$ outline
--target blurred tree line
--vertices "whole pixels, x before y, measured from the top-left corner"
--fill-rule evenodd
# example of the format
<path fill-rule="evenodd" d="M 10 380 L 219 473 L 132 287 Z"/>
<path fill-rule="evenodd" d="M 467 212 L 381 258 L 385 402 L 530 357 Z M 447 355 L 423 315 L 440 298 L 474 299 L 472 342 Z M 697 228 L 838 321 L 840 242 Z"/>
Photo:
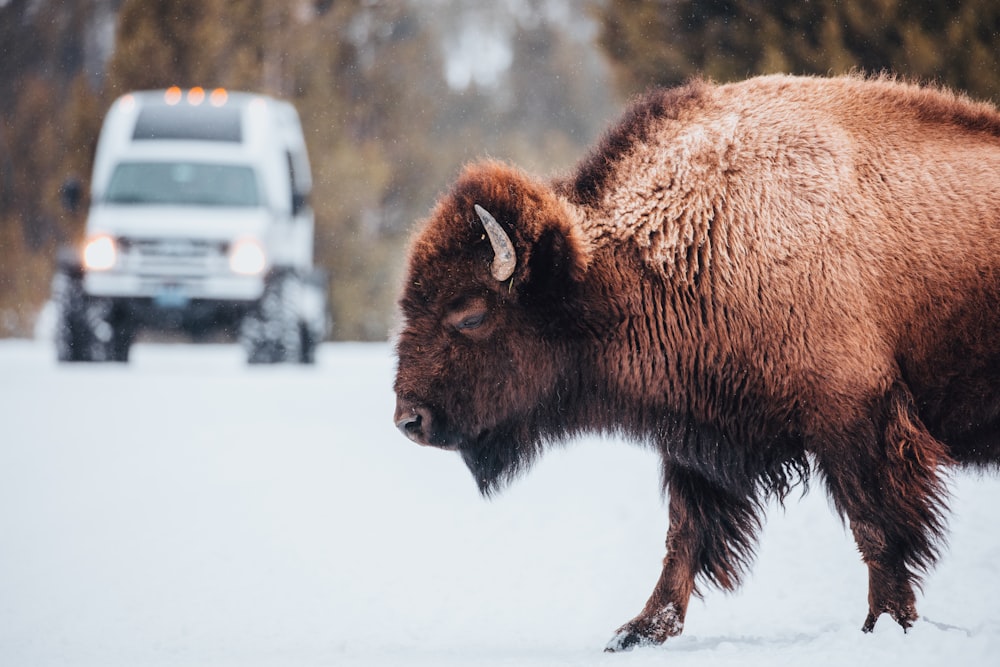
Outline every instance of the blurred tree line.
<path fill-rule="evenodd" d="M 69 175 L 86 183 L 103 115 L 116 97 L 131 90 L 196 85 L 263 92 L 293 101 L 302 119 L 314 175 L 313 205 L 317 220 L 316 262 L 328 270 L 335 339 L 384 339 L 391 328 L 408 232 L 465 162 L 484 155 L 507 159 L 544 172 L 569 167 L 614 111 L 605 66 L 594 47 L 595 21 L 567 14 L 572 4 L 559 0 L 483 3 L 458 0 L 79 0 L 0 0 L 0 87 L 13 92 L 0 98 L 0 335 L 30 335 L 35 317 L 47 298 L 57 247 L 81 240 L 85 211 L 72 216 L 60 204 L 60 188 Z M 492 46 L 494 63 L 478 62 L 481 72 L 449 82 L 446 71 L 462 65 L 463 33 L 470 30 Z M 97 54 L 102 34 L 114 47 Z"/>
<path fill-rule="evenodd" d="M 609 0 L 602 12 L 601 47 L 614 64 L 614 75 L 620 91 L 628 95 L 654 85 L 675 85 L 698 73 L 717 81 L 731 81 L 759 74 L 784 72 L 798 74 L 833 75 L 856 71 L 869 73 L 892 72 L 912 80 L 941 83 L 980 98 L 1000 102 L 1000 4 L 994 0 Z"/>
<path fill-rule="evenodd" d="M 329 271 L 335 339 L 382 339 L 390 331 L 408 231 L 465 162 L 484 155 L 506 159 L 543 174 L 570 168 L 626 97 L 654 85 L 673 85 L 699 73 L 722 82 L 775 71 L 820 74 L 889 70 L 908 77 L 941 82 L 985 99 L 1000 100 L 1000 5 L 993 0 L 904 1 L 900 0 L 587 0 L 293 0 L 0 0 L 0 191 L 0 336 L 28 335 L 47 296 L 57 247 L 81 240 L 84 212 L 71 216 L 60 204 L 60 187 L 70 175 L 86 184 L 102 117 L 115 97 L 130 90 L 195 85 L 259 91 L 291 100 L 302 117 L 314 173 L 313 204 L 317 217 L 316 261 Z"/>

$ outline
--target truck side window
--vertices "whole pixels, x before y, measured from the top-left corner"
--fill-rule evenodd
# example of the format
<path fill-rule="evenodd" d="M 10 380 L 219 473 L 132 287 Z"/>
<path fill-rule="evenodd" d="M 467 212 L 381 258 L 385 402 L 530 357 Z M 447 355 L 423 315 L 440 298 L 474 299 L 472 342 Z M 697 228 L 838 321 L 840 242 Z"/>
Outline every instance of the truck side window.
<path fill-rule="evenodd" d="M 289 180 L 291 196 L 291 209 L 293 217 L 298 215 L 307 204 L 307 193 L 301 192 L 296 176 L 295 161 L 291 153 L 286 150 L 286 155 L 289 173 Z"/>

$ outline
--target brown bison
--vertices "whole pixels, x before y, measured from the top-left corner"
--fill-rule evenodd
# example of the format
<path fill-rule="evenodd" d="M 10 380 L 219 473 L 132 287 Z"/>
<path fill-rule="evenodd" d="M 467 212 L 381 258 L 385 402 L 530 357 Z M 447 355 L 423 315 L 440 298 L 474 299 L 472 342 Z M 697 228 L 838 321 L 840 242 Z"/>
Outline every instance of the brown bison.
<path fill-rule="evenodd" d="M 1000 112 L 948 92 L 880 79 L 769 76 L 728 85 L 697 82 L 640 98 L 569 176 L 545 182 L 499 162 L 469 166 L 415 234 L 400 306 L 405 320 L 397 341 L 396 424 L 416 443 L 459 451 L 486 495 L 525 468 L 550 443 L 588 431 L 619 435 L 654 447 L 662 456 L 663 482 L 669 501 L 667 552 L 660 578 L 642 613 L 617 631 L 608 650 L 659 643 L 681 632 L 688 603 L 699 581 L 734 590 L 751 562 L 765 504 L 816 473 L 850 526 L 869 573 L 867 632 L 885 612 L 906 629 L 916 620 L 914 587 L 933 562 L 944 531 L 947 468 L 955 464 L 996 469 L 1000 456 Z"/>

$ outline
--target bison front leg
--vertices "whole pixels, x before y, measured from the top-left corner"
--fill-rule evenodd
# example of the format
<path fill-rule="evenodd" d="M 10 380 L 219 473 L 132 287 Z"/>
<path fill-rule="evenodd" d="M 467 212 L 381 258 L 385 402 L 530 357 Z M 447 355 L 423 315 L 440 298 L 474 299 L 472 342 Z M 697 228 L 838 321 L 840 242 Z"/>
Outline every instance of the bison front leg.
<path fill-rule="evenodd" d="M 605 649 L 609 652 L 627 651 L 637 646 L 657 645 L 682 632 L 686 613 L 691 595 L 697 592 L 695 582 L 697 576 L 702 575 L 721 587 L 730 590 L 738 586 L 740 575 L 752 555 L 755 535 L 760 525 L 752 500 L 723 491 L 692 472 L 678 469 L 669 469 L 666 476 L 669 495 L 669 525 L 666 542 L 667 552 L 660 577 L 652 594 L 641 613 L 618 630 Z"/>

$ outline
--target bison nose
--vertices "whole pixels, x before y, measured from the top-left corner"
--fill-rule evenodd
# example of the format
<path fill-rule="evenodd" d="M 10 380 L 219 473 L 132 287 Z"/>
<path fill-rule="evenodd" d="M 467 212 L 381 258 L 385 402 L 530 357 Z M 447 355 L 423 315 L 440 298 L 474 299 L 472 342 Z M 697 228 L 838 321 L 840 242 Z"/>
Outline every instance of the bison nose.
<path fill-rule="evenodd" d="M 398 429 L 408 438 L 421 445 L 428 445 L 432 420 L 430 411 L 426 408 L 412 403 L 403 399 L 397 399 L 395 415 L 395 422 Z"/>

